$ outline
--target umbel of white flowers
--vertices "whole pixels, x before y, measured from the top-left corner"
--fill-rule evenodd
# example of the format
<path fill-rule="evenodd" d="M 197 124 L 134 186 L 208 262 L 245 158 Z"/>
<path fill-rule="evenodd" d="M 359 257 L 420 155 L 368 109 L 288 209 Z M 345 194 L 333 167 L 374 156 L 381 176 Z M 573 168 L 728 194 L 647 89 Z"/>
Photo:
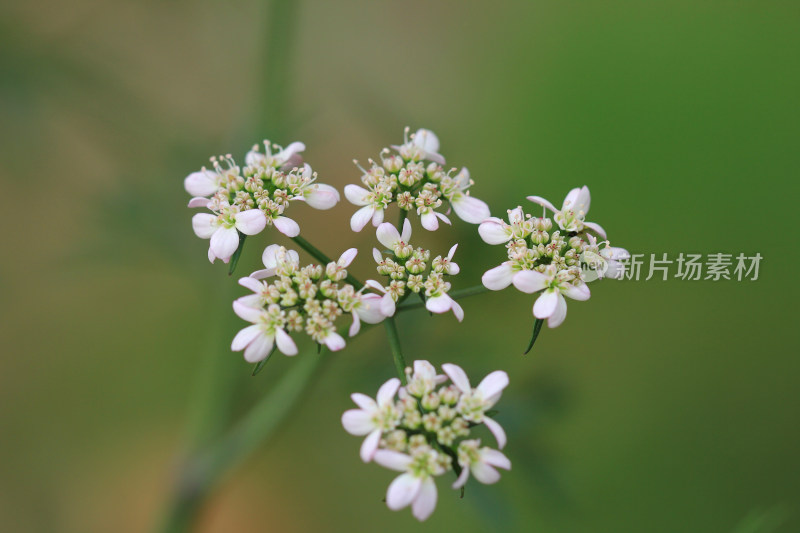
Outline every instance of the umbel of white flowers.
<path fill-rule="evenodd" d="M 602 226 L 585 220 L 591 202 L 588 186 L 571 190 L 559 211 L 551 203 L 536 195 L 527 198 L 553 212 L 555 222 L 546 216 L 539 218 L 526 215 L 520 207 L 508 211 L 508 223 L 495 217 L 485 220 L 478 228 L 483 240 L 489 244 L 505 244 L 507 251 L 507 261 L 483 274 L 482 281 L 489 290 L 501 290 L 512 284 L 521 291 L 528 293 L 541 293 L 533 307 L 533 315 L 539 319 L 547 319 L 549 328 L 557 327 L 565 320 L 567 311 L 565 296 L 577 300 L 589 300 L 590 290 L 586 283 L 605 277 L 617 278 L 621 271 L 620 260 L 630 257 L 626 249 L 611 247 Z"/>
<path fill-rule="evenodd" d="M 344 191 L 347 199 L 360 208 L 351 218 L 352 231 L 361 231 L 370 220 L 376 228 L 384 219 L 385 210 L 394 202 L 399 208 L 408 212 L 415 211 L 420 217 L 422 226 L 430 232 L 438 229 L 440 220 L 450 225 L 449 217 L 440 210 L 452 208 L 458 217 L 470 223 L 477 224 L 490 216 L 489 208 L 484 202 L 471 196 L 468 190 L 473 184 L 467 168 L 444 170 L 445 158 L 439 154 L 439 140 L 431 130 L 420 129 L 409 137 L 409 128 L 405 128 L 404 145 L 392 145 L 395 155 L 389 147 L 382 150 L 380 164 L 370 159 L 368 170 L 360 167 L 362 174 L 361 180 L 365 187 L 351 184 L 346 186 Z"/>
<path fill-rule="evenodd" d="M 413 293 L 417 293 L 424 298 L 426 308 L 433 313 L 445 313 L 451 310 L 459 321 L 463 320 L 464 312 L 460 305 L 448 295 L 451 285 L 445 278 L 459 273 L 459 266 L 452 259 L 458 245 L 453 245 L 446 256 L 436 256 L 431 262 L 430 251 L 419 247 L 415 248 L 409 242 L 412 230 L 409 220 L 404 219 L 402 235 L 391 223 L 382 223 L 377 227 L 377 239 L 388 250 L 383 253 L 376 248 L 373 249 L 373 257 L 377 264 L 377 273 L 390 279 L 386 286 L 374 280 L 368 280 L 367 285 L 384 294 L 382 304 L 382 311 L 388 316 L 394 313 L 395 305 Z"/>
<path fill-rule="evenodd" d="M 304 332 L 316 342 L 334 351 L 344 348 L 346 342 L 336 331 L 336 320 L 343 314 L 350 314 L 353 320 L 348 333 L 351 337 L 359 333 L 361 320 L 374 325 L 386 317 L 380 310 L 381 296 L 357 291 L 352 285 L 342 282 L 347 276 L 347 268 L 356 256 L 357 250 L 353 248 L 344 252 L 338 260 L 323 267 L 312 264 L 300 268 L 298 252 L 276 245 L 270 245 L 265 250 L 262 257 L 265 268 L 239 280 L 240 284 L 254 292 L 233 302 L 233 308 L 238 316 L 252 324 L 239 332 L 232 341 L 232 351 L 244 351 L 244 358 L 249 362 L 258 362 L 268 357 L 276 344 L 278 350 L 288 356 L 297 355 L 297 348 L 289 333 Z"/>
<path fill-rule="evenodd" d="M 312 207 L 319 209 L 331 209 L 339 200 L 339 192 L 329 185 L 316 183 L 317 176 L 308 164 L 303 165 L 299 153 L 305 149 L 305 144 L 298 142 L 292 143 L 285 149 L 264 140 L 265 153 L 260 152 L 257 144 L 246 156 L 244 169 L 240 168 L 230 155 L 211 158 L 212 169 L 203 168 L 199 171 L 191 173 L 184 181 L 185 188 L 193 197 L 188 206 L 194 208 L 208 208 L 212 213 L 200 213 L 193 216 L 192 225 L 197 236 L 210 240 L 208 258 L 212 263 L 217 257 L 227 263 L 239 246 L 239 233 L 246 235 L 257 235 L 268 225 L 273 225 L 282 233 L 290 237 L 299 236 L 300 229 L 297 222 L 283 215 L 291 201 L 304 201 Z"/>
<path fill-rule="evenodd" d="M 429 361 L 417 360 L 406 371 L 408 385 L 401 387 L 398 378 L 392 378 L 380 387 L 375 400 L 358 392 L 350 396 L 359 408 L 346 411 L 342 417 L 342 425 L 351 434 L 365 437 L 359 454 L 364 462 L 372 461 L 401 473 L 389 486 L 386 496 L 387 507 L 395 511 L 411 505 L 413 515 L 420 521 L 427 519 L 436 508 L 437 490 L 434 478 L 453 470 L 458 475 L 451 488 L 458 489 L 465 485 L 470 474 L 481 483 L 492 484 L 501 479 L 497 468 L 510 470 L 512 464 L 504 454 L 482 444 L 471 432 L 483 423 L 494 436 L 500 449 L 505 446 L 506 436 L 502 427 L 486 414 L 500 399 L 503 390 L 508 384 L 508 375 L 502 371 L 494 371 L 487 376 L 473 389 L 465 372 L 454 364 L 441 365 L 445 375 L 438 375 L 435 368 Z M 453 382 L 447 385 L 448 378 Z"/>

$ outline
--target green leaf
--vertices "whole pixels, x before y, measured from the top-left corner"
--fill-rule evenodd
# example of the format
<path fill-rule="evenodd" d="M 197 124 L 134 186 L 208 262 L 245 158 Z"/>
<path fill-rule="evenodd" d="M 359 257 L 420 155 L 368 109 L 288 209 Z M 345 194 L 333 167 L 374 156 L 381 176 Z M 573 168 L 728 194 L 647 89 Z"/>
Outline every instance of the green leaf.
<path fill-rule="evenodd" d="M 239 261 L 245 242 L 246 236 L 239 231 L 239 245 L 237 249 L 231 257 L 228 275 L 232 275 Z"/>
<path fill-rule="evenodd" d="M 266 358 L 260 361 L 255 365 L 253 370 L 252 375 L 253 376 L 257 375 L 263 368 L 269 360 L 271 356 L 275 351 L 277 347 L 273 347 L 273 348 Z"/>
<path fill-rule="evenodd" d="M 544 320 L 542 319 L 536 319 L 534 325 L 531 339 L 529 344 L 523 355 L 529 353 L 533 347 L 541 330 Z"/>

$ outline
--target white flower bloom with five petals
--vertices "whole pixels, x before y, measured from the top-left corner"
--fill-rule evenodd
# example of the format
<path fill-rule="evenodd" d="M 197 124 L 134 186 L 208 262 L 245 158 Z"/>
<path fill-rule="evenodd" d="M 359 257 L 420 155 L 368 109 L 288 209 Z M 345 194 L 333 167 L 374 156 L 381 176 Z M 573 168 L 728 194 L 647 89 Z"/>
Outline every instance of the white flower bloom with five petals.
<path fill-rule="evenodd" d="M 458 412 L 467 420 L 477 423 L 484 423 L 496 438 L 499 448 L 502 449 L 506 443 L 506 435 L 501 425 L 484 414 L 491 408 L 499 401 L 503 391 L 510 381 L 505 371 L 495 371 L 486 376 L 474 390 L 471 386 L 468 377 L 462 368 L 456 364 L 442 364 L 442 369 L 463 394 L 457 407 Z"/>
<path fill-rule="evenodd" d="M 382 449 L 376 451 L 374 455 L 374 461 L 382 466 L 402 473 L 390 485 L 387 491 L 386 498 L 387 506 L 392 510 L 399 510 L 411 505 L 413 516 L 421 521 L 426 520 L 435 510 L 438 494 L 433 477 L 443 474 L 445 471 L 439 460 L 439 454 L 434 450 L 428 450 L 423 453 L 413 456 L 395 451 Z"/>
<path fill-rule="evenodd" d="M 589 190 L 587 186 L 579 188 L 574 188 L 569 192 L 564 201 L 561 210 L 556 209 L 554 205 L 544 198 L 537 196 L 528 196 L 527 199 L 544 207 L 554 213 L 554 219 L 561 229 L 571 232 L 582 232 L 585 227 L 595 232 L 604 239 L 606 238 L 606 231 L 598 224 L 584 221 L 588 213 L 591 199 Z"/>
<path fill-rule="evenodd" d="M 580 271 L 568 270 L 556 271 L 553 267 L 548 267 L 544 274 L 537 271 L 529 270 L 517 273 L 513 279 L 514 286 L 521 291 L 527 293 L 534 293 L 542 291 L 533 306 L 533 315 L 539 319 L 548 319 L 548 327 L 554 328 L 561 324 L 567 316 L 567 305 L 564 296 L 580 301 L 584 301 L 590 298 L 590 290 L 586 283 L 581 279 Z"/>
<path fill-rule="evenodd" d="M 238 301 L 234 301 L 233 306 L 234 310 L 239 317 L 254 324 L 239 331 L 232 341 L 231 350 L 236 351 L 244 351 L 244 359 L 252 364 L 266 359 L 271 353 L 276 342 L 280 351 L 288 356 L 296 355 L 298 351 L 296 344 L 283 328 L 285 323 L 285 314 L 278 305 L 272 304 L 267 309 L 257 308 L 244 304 Z"/>
<path fill-rule="evenodd" d="M 342 416 L 342 424 L 347 432 L 356 436 L 366 436 L 360 450 L 360 456 L 365 463 L 372 460 L 379 445 L 382 432 L 394 430 L 400 420 L 400 413 L 394 405 L 394 398 L 400 386 L 400 381 L 396 378 L 392 378 L 380 387 L 375 400 L 361 393 L 355 393 L 351 395 L 352 400 L 358 405 L 360 409 L 352 409 L 345 412 Z"/>
<path fill-rule="evenodd" d="M 262 210 L 254 209 L 239 212 L 235 207 L 225 206 L 217 214 L 205 213 L 195 214 L 192 219 L 193 230 L 198 237 L 205 239 L 210 239 L 208 258 L 213 263 L 216 258 L 222 259 L 225 263 L 229 262 L 231 257 L 239 246 L 239 232 L 245 235 L 256 235 L 265 228 L 267 221 Z"/>
<path fill-rule="evenodd" d="M 488 447 L 480 448 L 480 440 L 466 440 L 459 443 L 458 454 L 458 461 L 463 470 L 451 487 L 457 490 L 465 485 L 470 473 L 480 482 L 484 484 L 493 484 L 500 480 L 500 474 L 495 468 L 501 468 L 507 470 L 511 470 L 511 462 L 503 453 Z"/>

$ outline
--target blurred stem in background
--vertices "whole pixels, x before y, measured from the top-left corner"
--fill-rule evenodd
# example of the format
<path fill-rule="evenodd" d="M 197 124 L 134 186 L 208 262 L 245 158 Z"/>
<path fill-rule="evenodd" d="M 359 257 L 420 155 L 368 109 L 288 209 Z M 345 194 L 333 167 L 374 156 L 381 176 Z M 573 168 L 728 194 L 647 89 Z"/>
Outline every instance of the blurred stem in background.
<path fill-rule="evenodd" d="M 284 377 L 274 390 L 268 394 L 228 433 L 221 437 L 228 423 L 239 371 L 238 366 L 230 364 L 228 342 L 235 330 L 233 313 L 228 312 L 216 337 L 221 340 L 208 343 L 213 347 L 200 368 L 197 396 L 191 416 L 189 443 L 160 531 L 174 533 L 190 531 L 200 508 L 216 482 L 229 468 L 233 467 L 264 441 L 290 410 L 309 380 L 322 357 L 311 355 L 301 359 Z M 290 79 L 291 54 L 298 2 L 291 0 L 271 0 L 266 11 L 267 34 L 265 58 L 262 64 L 257 119 L 254 126 L 260 135 L 267 131 L 274 138 L 284 138 L 287 132 L 288 94 Z M 229 278 L 224 278 L 220 290 L 221 308 L 229 307 L 233 299 L 234 285 Z"/>

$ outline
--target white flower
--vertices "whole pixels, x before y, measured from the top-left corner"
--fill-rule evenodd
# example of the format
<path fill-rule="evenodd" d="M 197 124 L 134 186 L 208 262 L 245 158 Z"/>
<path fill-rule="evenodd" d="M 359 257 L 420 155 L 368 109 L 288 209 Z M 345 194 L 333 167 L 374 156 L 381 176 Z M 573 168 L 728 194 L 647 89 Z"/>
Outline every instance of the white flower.
<path fill-rule="evenodd" d="M 302 161 L 298 153 L 305 151 L 306 146 L 301 142 L 292 142 L 285 149 L 276 144 L 272 144 L 268 141 L 264 141 L 265 153 L 260 152 L 257 144 L 246 155 L 245 161 L 247 165 L 255 165 L 267 167 L 281 168 L 285 167 L 288 168 L 299 167 Z M 278 149 L 278 153 L 272 154 L 272 148 Z"/>
<path fill-rule="evenodd" d="M 502 219 L 495 217 L 488 218 L 481 223 L 478 229 L 481 238 L 488 244 L 496 245 L 505 243 L 514 238 L 523 238 L 530 233 L 530 223 L 526 224 L 526 220 L 521 207 L 516 208 L 508 211 L 508 217 L 509 223 L 507 224 Z"/>
<path fill-rule="evenodd" d="M 619 262 L 630 258 L 630 254 L 627 250 L 617 247 L 611 247 L 606 240 L 598 245 L 597 240 L 592 234 L 586 234 L 590 244 L 580 255 L 581 263 L 586 265 L 582 272 L 582 276 L 585 281 L 589 282 L 599 279 L 607 278 L 618 279 L 622 274 L 624 266 Z M 604 245 L 602 249 L 598 247 Z"/>
<path fill-rule="evenodd" d="M 406 389 L 410 395 L 421 397 L 433 391 L 436 385 L 443 383 L 447 380 L 447 376 L 437 374 L 435 368 L 429 361 L 423 360 L 415 360 L 413 364 L 413 375 L 411 368 L 406 368 L 407 382 Z"/>
<path fill-rule="evenodd" d="M 452 486 L 453 489 L 459 489 L 465 485 L 471 472 L 478 481 L 484 484 L 493 484 L 500 480 L 500 474 L 495 468 L 511 469 L 511 461 L 501 452 L 487 447 L 479 448 L 481 440 L 465 440 L 460 443 L 458 449 L 458 461 L 463 470 Z"/>
<path fill-rule="evenodd" d="M 360 449 L 360 456 L 365 463 L 372 460 L 379 445 L 382 432 L 393 430 L 397 425 L 400 419 L 400 414 L 394 405 L 394 397 L 400 386 L 400 381 L 396 378 L 392 378 L 380 387 L 375 400 L 363 394 L 355 393 L 351 395 L 352 400 L 361 408 L 346 411 L 342 416 L 342 424 L 347 432 L 356 436 L 367 436 Z"/>
<path fill-rule="evenodd" d="M 590 296 L 590 291 L 587 285 L 580 277 L 580 270 L 576 273 L 571 270 L 562 270 L 557 272 L 554 268 L 548 267 L 544 274 L 531 270 L 519 272 L 513 278 L 514 286 L 522 292 L 531 293 L 543 291 L 536 301 L 533 307 L 533 315 L 539 319 L 548 319 L 548 326 L 553 329 L 562 323 L 566 317 L 567 311 L 567 305 L 564 296 L 580 301 L 588 300 Z"/>
<path fill-rule="evenodd" d="M 368 280 L 364 283 L 371 288 L 372 288 L 384 294 L 380 299 L 380 311 L 384 317 L 389 317 L 393 316 L 396 310 L 396 304 L 390 292 L 375 280 Z"/>
<path fill-rule="evenodd" d="M 411 505 L 413 516 L 421 521 L 426 520 L 435 509 L 438 495 L 433 476 L 440 475 L 445 472 L 439 461 L 438 453 L 430 448 L 413 456 L 390 450 L 382 450 L 375 451 L 374 458 L 375 462 L 387 468 L 403 473 L 392 482 L 387 490 L 386 499 L 387 506 L 392 510 L 399 510 Z"/>
<path fill-rule="evenodd" d="M 184 181 L 184 186 L 187 192 L 194 197 L 209 197 L 216 193 L 220 185 L 220 177 L 218 173 L 207 169 L 204 166 L 200 171 L 189 174 Z"/>
<path fill-rule="evenodd" d="M 239 245 L 239 232 L 248 235 L 254 235 L 263 230 L 267 222 L 264 213 L 258 209 L 252 209 L 244 211 L 239 211 L 231 207 L 224 207 L 218 214 L 202 213 L 195 214 L 192 219 L 193 230 L 198 237 L 210 240 L 208 257 L 212 264 L 217 257 L 227 263 Z"/>
<path fill-rule="evenodd" d="M 457 187 L 451 194 L 445 194 L 457 216 L 468 223 L 478 224 L 489 218 L 491 214 L 488 205 L 484 202 L 469 195 L 467 189 L 474 183 L 470 178 L 469 170 L 465 167 L 453 178 Z"/>
<path fill-rule="evenodd" d="M 233 304 L 234 310 L 239 317 L 254 324 L 239 331 L 233 340 L 231 348 L 234 352 L 244 350 L 244 357 L 247 362 L 254 363 L 266 359 L 270 354 L 276 341 L 279 350 L 286 355 L 291 356 L 296 355 L 298 351 L 295 343 L 283 328 L 285 321 L 284 312 L 275 304 L 270 305 L 267 309 L 255 308 L 244 304 L 236 300 Z"/>
<path fill-rule="evenodd" d="M 408 218 L 403 221 L 403 229 L 402 234 L 398 232 L 394 225 L 388 222 L 380 224 L 377 228 L 376 232 L 376 236 L 379 242 L 385 246 L 389 250 L 396 254 L 397 247 L 405 247 L 409 242 L 412 232 L 412 228 Z"/>
<path fill-rule="evenodd" d="M 555 214 L 554 219 L 561 229 L 572 232 L 581 232 L 586 227 L 598 234 L 604 239 L 606 238 L 606 232 L 601 226 L 595 223 L 585 221 L 585 218 L 588 213 L 590 205 L 590 193 L 587 185 L 580 188 L 574 188 L 569 192 L 564 201 L 561 210 L 556 209 L 548 200 L 538 196 L 528 196 L 527 199 L 544 207 L 550 210 Z"/>
<path fill-rule="evenodd" d="M 297 200 L 304 201 L 313 208 L 322 210 L 326 210 L 335 206 L 340 199 L 339 193 L 334 187 L 324 184 L 316 183 L 316 173 L 313 173 L 310 165 L 306 163 L 302 174 L 303 184 L 298 191 L 298 195 L 293 197 L 292 200 Z"/>
<path fill-rule="evenodd" d="M 345 196 L 353 205 L 362 206 L 351 218 L 351 229 L 356 232 L 361 231 L 371 219 L 373 226 L 377 227 L 384 219 L 385 204 L 383 191 L 377 190 L 371 191 L 356 185 L 348 184 L 344 190 Z"/>
<path fill-rule="evenodd" d="M 443 293 L 427 298 L 425 302 L 426 309 L 433 313 L 441 314 L 452 310 L 453 313 L 460 323 L 464 319 L 464 314 L 463 308 L 452 298 L 446 293 Z"/>
<path fill-rule="evenodd" d="M 281 245 L 273 244 L 266 247 L 262 255 L 262 261 L 266 269 L 264 269 L 253 272 L 249 277 L 259 279 L 275 276 L 277 272 L 292 272 L 299 267 L 299 254 L 294 250 L 288 250 Z"/>
<path fill-rule="evenodd" d="M 430 207 L 420 207 L 416 210 L 420 218 L 420 222 L 423 227 L 424 228 L 429 231 L 436 231 L 439 226 L 439 219 L 451 226 L 451 222 L 447 216 L 437 211 L 435 211 Z"/>
<path fill-rule="evenodd" d="M 392 147 L 399 152 L 404 159 L 418 161 L 424 159 L 435 162 L 441 165 L 445 165 L 445 158 L 438 153 L 440 144 L 438 138 L 432 131 L 422 128 L 418 129 L 409 140 L 408 136 L 409 128 L 404 128 L 404 145 L 392 145 Z"/>
<path fill-rule="evenodd" d="M 506 435 L 500 424 L 484 414 L 493 407 L 501 397 L 503 389 L 508 385 L 509 381 L 507 373 L 503 371 L 495 371 L 486 376 L 475 389 L 472 390 L 468 377 L 462 368 L 454 364 L 442 364 L 443 370 L 456 386 L 463 393 L 458 405 L 458 411 L 465 419 L 477 423 L 484 423 L 496 438 L 499 448 L 502 449 L 506 443 Z"/>

